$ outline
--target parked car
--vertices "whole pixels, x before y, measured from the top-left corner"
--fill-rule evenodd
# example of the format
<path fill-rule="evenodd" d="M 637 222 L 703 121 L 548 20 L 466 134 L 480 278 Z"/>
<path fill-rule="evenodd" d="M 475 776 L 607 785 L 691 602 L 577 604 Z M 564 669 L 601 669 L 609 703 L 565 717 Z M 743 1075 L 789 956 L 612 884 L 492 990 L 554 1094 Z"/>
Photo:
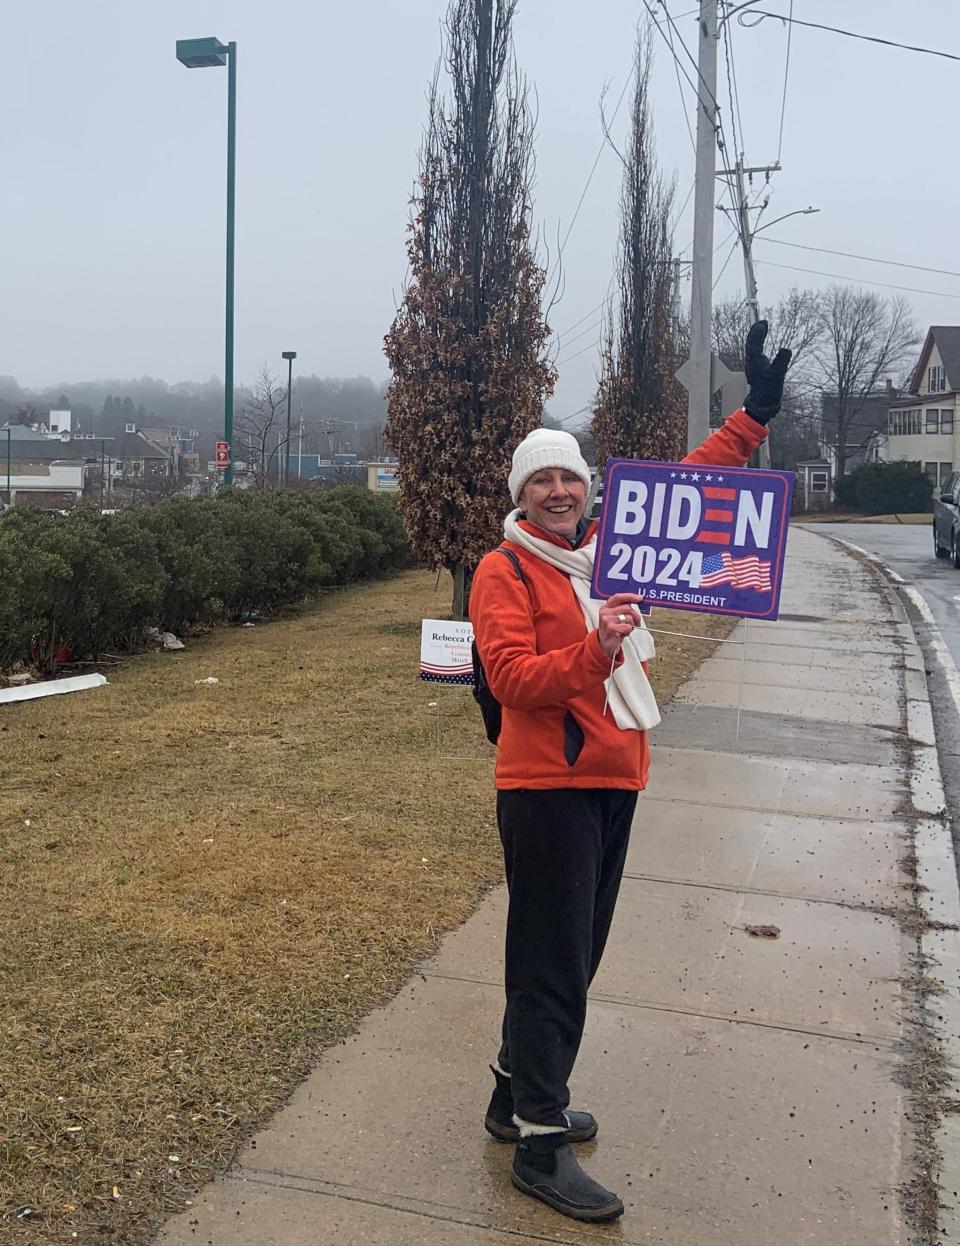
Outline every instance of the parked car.
<path fill-rule="evenodd" d="M 939 558 L 951 558 L 955 567 L 960 569 L 960 472 L 954 472 L 949 478 L 936 497 L 934 503 L 933 534 L 935 555 Z"/>

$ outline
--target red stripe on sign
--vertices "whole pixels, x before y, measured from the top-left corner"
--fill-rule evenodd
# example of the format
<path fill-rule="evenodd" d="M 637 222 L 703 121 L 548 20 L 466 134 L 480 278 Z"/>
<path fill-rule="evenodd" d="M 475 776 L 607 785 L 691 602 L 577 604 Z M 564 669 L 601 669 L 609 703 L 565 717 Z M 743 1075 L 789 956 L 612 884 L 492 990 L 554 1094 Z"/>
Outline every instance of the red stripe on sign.
<path fill-rule="evenodd" d="M 707 509 L 705 512 L 705 520 L 711 522 L 718 522 L 729 523 L 733 521 L 734 513 L 732 510 L 725 510 Z"/>
<path fill-rule="evenodd" d="M 705 486 L 702 491 L 704 496 L 709 499 L 733 501 L 736 497 L 736 492 L 734 489 Z"/>
<path fill-rule="evenodd" d="M 726 545 L 730 543 L 730 534 L 725 532 L 702 531 L 697 534 L 695 539 L 697 543 L 702 542 Z"/>

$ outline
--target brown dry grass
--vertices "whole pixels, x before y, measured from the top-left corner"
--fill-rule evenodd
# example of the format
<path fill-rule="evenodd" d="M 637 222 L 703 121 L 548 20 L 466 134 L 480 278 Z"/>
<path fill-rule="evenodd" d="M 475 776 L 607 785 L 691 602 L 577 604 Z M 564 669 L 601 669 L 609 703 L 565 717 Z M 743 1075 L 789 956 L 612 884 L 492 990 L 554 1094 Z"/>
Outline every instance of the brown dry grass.
<path fill-rule="evenodd" d="M 420 617 L 446 617 L 449 587 L 420 571 L 330 595 L 300 616 L 253 628 L 223 630 L 192 641 L 184 654 L 137 657 L 113 671 L 106 689 L 3 707 L 0 722 L 0 1234 L 25 1241 L 138 1243 L 160 1216 L 183 1205 L 192 1187 L 230 1159 L 242 1137 L 282 1102 L 323 1046 L 345 1034 L 374 1003 L 390 995 L 443 931 L 462 921 L 500 871 L 487 746 L 468 690 L 421 684 L 416 678 Z M 664 702 L 712 645 L 660 637 L 654 682 Z M 727 620 L 657 610 L 653 625 L 718 637 L 731 629 Z"/>

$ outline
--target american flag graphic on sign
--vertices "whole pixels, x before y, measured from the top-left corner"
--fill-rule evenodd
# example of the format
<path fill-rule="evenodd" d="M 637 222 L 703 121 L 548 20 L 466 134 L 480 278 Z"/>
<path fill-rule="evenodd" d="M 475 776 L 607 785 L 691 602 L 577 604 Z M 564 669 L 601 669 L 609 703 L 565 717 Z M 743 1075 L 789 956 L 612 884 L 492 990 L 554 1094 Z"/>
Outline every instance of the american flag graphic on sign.
<path fill-rule="evenodd" d="M 736 588 L 749 589 L 758 592 L 768 593 L 772 591 L 769 561 L 762 561 L 755 555 L 735 557 L 726 552 L 704 556 L 700 581 L 700 588 L 729 584 Z"/>

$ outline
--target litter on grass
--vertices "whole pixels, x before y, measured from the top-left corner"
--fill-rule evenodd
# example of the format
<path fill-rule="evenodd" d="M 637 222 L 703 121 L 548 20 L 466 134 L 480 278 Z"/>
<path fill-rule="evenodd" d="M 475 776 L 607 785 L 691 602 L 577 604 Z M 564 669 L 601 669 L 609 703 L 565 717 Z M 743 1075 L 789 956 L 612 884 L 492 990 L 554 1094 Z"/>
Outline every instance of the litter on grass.
<path fill-rule="evenodd" d="M 106 677 L 101 674 L 90 674 L 40 682 L 23 686 L 0 689 L 0 703 L 16 702 L 73 692 L 102 686 L 108 683 Z"/>

